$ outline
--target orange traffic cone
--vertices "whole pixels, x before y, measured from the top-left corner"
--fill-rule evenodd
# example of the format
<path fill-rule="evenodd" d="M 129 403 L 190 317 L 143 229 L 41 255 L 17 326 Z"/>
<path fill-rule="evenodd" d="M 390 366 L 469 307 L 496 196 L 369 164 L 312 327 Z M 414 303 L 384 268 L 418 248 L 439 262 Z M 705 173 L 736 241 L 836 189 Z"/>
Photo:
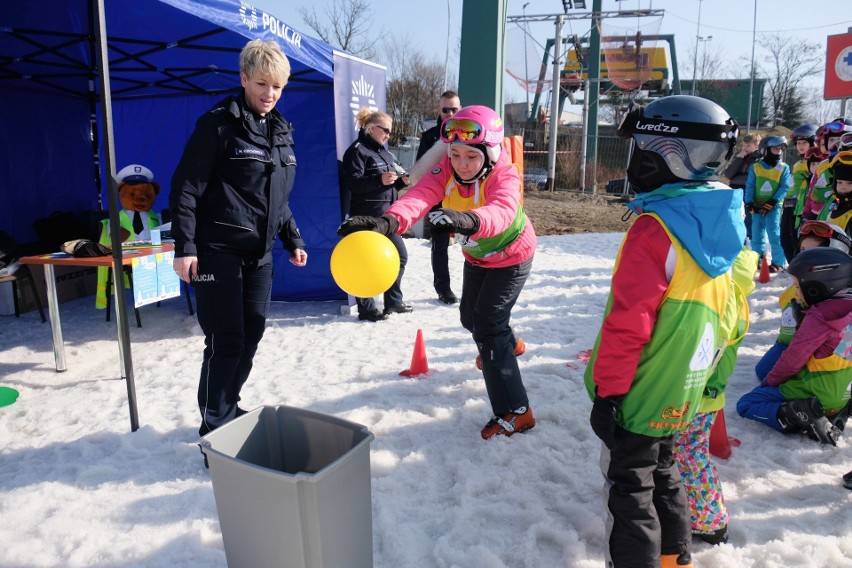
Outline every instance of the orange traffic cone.
<path fill-rule="evenodd" d="M 738 439 L 729 437 L 727 434 L 725 418 L 723 409 L 719 409 L 716 416 L 710 432 L 709 450 L 711 454 L 722 459 L 727 459 L 731 456 L 732 450 L 732 446 L 737 447 L 741 444 Z"/>
<path fill-rule="evenodd" d="M 423 337 L 422 330 L 418 328 L 417 332 L 415 344 L 409 369 L 404 370 L 399 373 L 401 376 L 410 377 L 415 377 L 429 372 L 429 370 Z"/>
<path fill-rule="evenodd" d="M 759 283 L 767 283 L 770 281 L 769 270 L 769 265 L 766 256 L 763 256 L 758 279 Z"/>

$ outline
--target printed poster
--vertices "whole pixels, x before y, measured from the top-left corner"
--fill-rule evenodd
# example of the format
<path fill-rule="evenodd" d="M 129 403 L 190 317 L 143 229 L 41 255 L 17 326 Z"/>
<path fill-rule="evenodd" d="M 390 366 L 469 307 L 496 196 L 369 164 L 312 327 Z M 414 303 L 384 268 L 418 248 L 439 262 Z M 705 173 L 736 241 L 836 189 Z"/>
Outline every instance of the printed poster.
<path fill-rule="evenodd" d="M 136 308 L 180 295 L 180 281 L 172 267 L 174 251 L 161 253 L 133 258 L 131 263 L 132 269 L 134 297 L 134 304 Z"/>

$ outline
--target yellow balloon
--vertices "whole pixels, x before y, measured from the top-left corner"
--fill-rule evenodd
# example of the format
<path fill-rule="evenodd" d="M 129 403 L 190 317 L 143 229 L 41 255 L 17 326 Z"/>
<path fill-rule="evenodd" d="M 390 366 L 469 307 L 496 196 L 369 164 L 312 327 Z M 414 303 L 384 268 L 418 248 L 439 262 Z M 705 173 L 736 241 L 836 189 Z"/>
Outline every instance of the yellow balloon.
<path fill-rule="evenodd" d="M 335 247 L 330 258 L 330 268 L 334 280 L 339 287 L 350 295 L 363 298 L 375 296 L 388 290 L 399 274 L 400 264 L 399 254 L 389 237 L 372 231 L 358 231 L 343 238 Z"/>

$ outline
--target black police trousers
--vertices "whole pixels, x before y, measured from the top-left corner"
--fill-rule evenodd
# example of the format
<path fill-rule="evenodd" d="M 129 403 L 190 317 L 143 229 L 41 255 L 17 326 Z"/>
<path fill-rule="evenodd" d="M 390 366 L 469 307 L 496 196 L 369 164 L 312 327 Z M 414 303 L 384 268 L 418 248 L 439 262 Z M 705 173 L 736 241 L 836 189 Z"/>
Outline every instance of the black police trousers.
<path fill-rule="evenodd" d="M 273 273 L 272 262 L 259 266 L 238 256 L 227 254 L 207 254 L 198 257 L 198 275 L 191 278 L 196 297 L 198 320 L 205 337 L 205 344 L 198 391 L 198 402 L 201 415 L 201 425 L 199 432 L 201 436 L 235 419 L 240 392 L 250 373 L 257 347 L 264 333 L 267 313 L 270 304 Z"/>

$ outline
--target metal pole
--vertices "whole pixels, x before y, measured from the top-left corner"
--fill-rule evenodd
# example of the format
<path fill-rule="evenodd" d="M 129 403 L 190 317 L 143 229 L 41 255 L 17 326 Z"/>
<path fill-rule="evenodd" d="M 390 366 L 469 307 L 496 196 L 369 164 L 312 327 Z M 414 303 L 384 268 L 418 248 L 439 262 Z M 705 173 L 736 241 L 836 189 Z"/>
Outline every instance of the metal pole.
<path fill-rule="evenodd" d="M 107 34 L 105 20 L 104 0 L 98 0 L 93 13 L 95 37 L 99 47 L 97 51 L 102 102 L 103 128 L 108 191 L 110 234 L 113 252 L 113 287 L 116 298 L 120 295 L 122 300 L 116 302 L 116 320 L 118 328 L 119 352 L 126 382 L 131 426 L 131 431 L 136 431 L 139 427 L 134 377 L 133 372 L 124 288 L 123 256 L 120 233 L 118 194 L 115 179 L 113 126 L 112 117 Z"/>
<path fill-rule="evenodd" d="M 559 115 L 559 103 L 561 87 L 560 84 L 560 68 L 561 54 L 560 52 L 562 44 L 561 34 L 563 22 L 563 17 L 560 15 L 556 17 L 555 29 L 552 88 L 550 126 L 550 137 L 548 151 L 548 178 L 546 184 L 546 189 L 553 192 L 555 188 L 555 177 L 556 155 Z"/>
<path fill-rule="evenodd" d="M 691 95 L 695 96 L 696 92 L 697 63 L 698 51 L 698 47 L 700 35 L 700 28 L 701 12 L 702 0 L 699 0 L 699 4 L 697 26 L 694 55 L 693 74 L 692 86 L 691 91 Z"/>
<path fill-rule="evenodd" d="M 528 23 L 525 19 L 524 24 L 524 53 L 525 75 L 525 81 L 527 84 L 525 85 L 526 97 L 526 121 L 529 122 L 530 114 L 530 102 L 529 85 L 528 83 L 530 78 L 529 76 L 527 58 L 528 54 L 527 47 L 527 41 L 529 33 L 529 28 Z M 526 18 L 525 11 L 530 2 L 526 2 L 522 7 L 524 18 Z"/>
<path fill-rule="evenodd" d="M 448 21 L 447 24 L 447 43 L 445 53 L 445 71 L 443 87 L 443 91 L 446 92 L 447 90 L 448 76 L 448 66 L 450 43 L 450 29 L 451 23 L 450 4 L 450 0 L 447 0 Z"/>
<path fill-rule="evenodd" d="M 755 53 L 756 33 L 757 7 L 757 0 L 754 0 L 753 31 L 752 41 L 751 62 L 749 89 L 748 106 L 747 121 L 747 133 L 750 133 L 751 129 L 751 119 L 753 100 L 754 77 L 755 73 L 754 64 Z"/>
<path fill-rule="evenodd" d="M 584 100 L 582 110 L 583 134 L 581 138 L 580 159 L 579 188 L 581 192 L 585 193 L 586 185 L 586 174 L 587 160 L 586 155 L 588 135 L 587 134 L 588 130 L 586 126 L 589 119 L 589 102 L 590 82 L 587 78 L 583 83 Z M 594 186 L 591 191 L 594 193 Z"/>

